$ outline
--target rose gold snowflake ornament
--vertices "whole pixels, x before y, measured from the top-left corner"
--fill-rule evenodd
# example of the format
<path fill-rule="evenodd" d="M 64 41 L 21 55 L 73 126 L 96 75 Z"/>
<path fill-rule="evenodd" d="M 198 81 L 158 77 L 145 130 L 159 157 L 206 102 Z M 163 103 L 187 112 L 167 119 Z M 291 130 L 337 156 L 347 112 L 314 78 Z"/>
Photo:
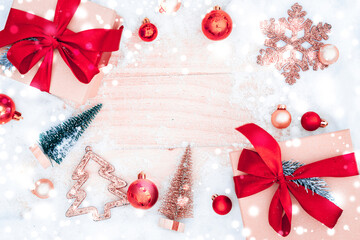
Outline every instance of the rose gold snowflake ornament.
<path fill-rule="evenodd" d="M 285 78 L 286 82 L 291 85 L 295 83 L 297 79 L 300 79 L 299 70 L 307 71 L 311 65 L 316 72 L 319 68 L 322 70 L 337 60 L 339 53 L 336 47 L 332 45 L 335 48 L 323 47 L 328 46 L 321 42 L 323 40 L 328 40 L 328 34 L 331 28 L 330 24 L 320 22 L 315 26 L 313 26 L 313 20 L 303 18 L 307 14 L 297 2 L 288 11 L 289 19 L 281 18 L 276 23 L 273 17 L 269 21 L 265 21 L 260 24 L 263 34 L 269 38 L 265 40 L 264 45 L 269 48 L 259 50 L 260 54 L 257 58 L 257 63 L 261 65 L 269 65 L 274 63 L 276 68 L 283 71 L 282 74 Z M 291 37 L 286 35 L 286 30 L 291 31 Z M 302 33 L 303 31 L 303 36 L 297 36 Z"/>
<path fill-rule="evenodd" d="M 75 199 L 74 203 L 70 206 L 66 213 L 66 217 L 71 217 L 79 215 L 91 213 L 94 221 L 98 221 L 107 219 L 111 217 L 111 208 L 127 205 L 129 204 L 125 190 L 124 192 L 121 188 L 125 188 L 127 184 L 124 180 L 112 174 L 116 169 L 109 163 L 91 151 L 91 147 L 86 147 L 86 153 L 83 157 L 81 161 L 73 173 L 72 179 L 77 181 L 67 194 L 67 199 Z M 87 181 L 89 177 L 89 173 L 84 170 L 86 166 L 90 160 L 92 160 L 99 164 L 101 167 L 98 172 L 100 176 L 112 182 L 108 186 L 108 191 L 119 198 L 118 200 L 112 201 L 105 204 L 103 214 L 99 214 L 97 208 L 92 206 L 88 207 L 79 208 L 82 202 L 86 197 L 86 192 L 81 188 L 86 181 Z"/>

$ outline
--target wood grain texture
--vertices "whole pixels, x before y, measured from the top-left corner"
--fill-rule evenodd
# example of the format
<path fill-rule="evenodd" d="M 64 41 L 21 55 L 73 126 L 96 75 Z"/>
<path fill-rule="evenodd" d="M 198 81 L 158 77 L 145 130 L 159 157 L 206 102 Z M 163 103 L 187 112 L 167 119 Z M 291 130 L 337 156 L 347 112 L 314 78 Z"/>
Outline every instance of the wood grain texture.
<path fill-rule="evenodd" d="M 90 100 L 91 105 L 100 102 L 105 105 L 93 125 L 94 129 L 100 130 L 100 136 L 105 136 L 115 142 L 122 149 L 137 148 L 171 148 L 184 145 L 183 142 L 190 142 L 197 146 L 227 146 L 244 141 L 239 134 L 233 129 L 251 120 L 248 112 L 240 103 L 232 101 L 234 94 L 234 73 L 239 73 L 247 63 L 238 56 L 235 45 L 226 41 L 216 42 L 210 41 L 204 37 L 201 41 L 192 41 L 190 37 L 175 42 L 173 38 L 162 35 L 152 43 L 143 43 L 134 33 L 132 37 L 123 39 L 119 51 L 113 54 L 109 65 L 114 67 L 105 77 L 97 97 Z"/>
<path fill-rule="evenodd" d="M 240 141 L 240 135 L 233 129 L 248 119 L 245 110 L 238 105 L 232 105 L 230 100 L 232 92 L 232 75 L 227 73 L 220 74 L 196 74 L 164 76 L 128 76 L 124 77 L 119 74 L 114 74 L 107 76 L 98 96 L 92 102 L 104 102 L 104 107 L 97 120 L 94 124 L 94 128 L 102 129 L 104 133 L 123 147 L 135 147 L 154 146 L 171 147 L 179 145 L 185 141 L 204 146 L 228 145 Z M 110 127 L 102 125 L 103 123 L 110 124 Z"/>

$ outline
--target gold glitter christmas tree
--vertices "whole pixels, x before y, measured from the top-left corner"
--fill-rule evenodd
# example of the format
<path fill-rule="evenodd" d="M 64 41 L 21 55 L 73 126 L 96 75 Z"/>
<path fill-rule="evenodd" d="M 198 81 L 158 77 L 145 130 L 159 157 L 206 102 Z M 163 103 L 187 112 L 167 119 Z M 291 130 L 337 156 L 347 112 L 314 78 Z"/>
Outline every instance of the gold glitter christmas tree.
<path fill-rule="evenodd" d="M 160 226 L 169 229 L 182 232 L 184 231 L 184 224 L 177 221 L 184 218 L 189 218 L 193 217 L 193 200 L 192 183 L 193 185 L 192 176 L 192 168 L 191 147 L 188 145 L 182 157 L 180 164 L 171 182 L 169 189 L 164 198 L 159 211 L 161 213 L 169 219 L 160 219 Z"/>

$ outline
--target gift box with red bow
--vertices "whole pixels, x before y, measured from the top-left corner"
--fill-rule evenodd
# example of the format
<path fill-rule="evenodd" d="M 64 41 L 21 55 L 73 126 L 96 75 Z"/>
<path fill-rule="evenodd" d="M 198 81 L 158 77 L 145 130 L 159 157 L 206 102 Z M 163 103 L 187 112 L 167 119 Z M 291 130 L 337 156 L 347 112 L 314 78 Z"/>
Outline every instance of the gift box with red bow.
<path fill-rule="evenodd" d="M 6 75 L 12 78 L 64 99 L 70 100 L 77 103 L 82 104 L 89 98 L 95 96 L 100 85 L 103 75 L 101 67 L 106 66 L 112 52 L 118 50 L 123 27 L 121 25 L 120 17 L 112 10 L 89 1 L 73 0 L 33 0 L 31 1 L 14 1 L 4 29 L 0 33 L 0 46 L 3 50 L 10 47 L 7 53 L 7 57 L 16 70 L 5 70 Z"/>
<path fill-rule="evenodd" d="M 234 175 L 235 189 L 239 201 L 244 228 L 243 233 L 247 240 L 271 240 L 288 238 L 293 240 L 346 239 L 359 239 L 360 231 L 358 227 L 360 220 L 359 200 L 360 196 L 360 179 L 353 149 L 349 130 L 335 132 L 281 142 L 279 143 L 263 129 L 254 124 L 247 124 L 236 129 L 249 140 L 254 148 L 231 152 L 230 157 Z"/>

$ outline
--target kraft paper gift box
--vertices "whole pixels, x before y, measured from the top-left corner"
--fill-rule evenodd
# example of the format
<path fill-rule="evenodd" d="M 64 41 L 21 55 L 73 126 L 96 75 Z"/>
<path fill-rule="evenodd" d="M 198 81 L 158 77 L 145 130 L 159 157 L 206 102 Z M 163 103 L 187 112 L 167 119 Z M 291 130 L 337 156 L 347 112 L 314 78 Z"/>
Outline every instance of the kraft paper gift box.
<path fill-rule="evenodd" d="M 269 206 L 278 184 L 274 184 L 269 188 L 258 193 L 244 198 L 240 198 L 239 201 L 244 228 L 243 234 L 247 240 L 274 240 L 278 239 L 305 240 L 356 240 L 360 239 L 360 176 L 351 176 L 353 177 L 323 178 L 329 186 L 331 194 L 335 198 L 335 202 L 343 211 L 343 212 L 334 228 L 330 229 L 306 213 L 301 207 L 295 198 L 291 195 L 293 210 L 291 229 L 290 233 L 287 237 L 283 237 L 277 234 L 269 224 L 268 220 Z M 336 132 L 324 134 L 287 141 L 279 143 L 281 149 L 282 161 L 287 160 L 292 160 L 307 164 L 328 158 L 348 153 L 353 152 L 353 148 L 349 129 Z M 235 151 L 230 153 L 230 158 L 234 176 L 246 174 L 237 170 L 238 163 L 241 151 Z"/>
<path fill-rule="evenodd" d="M 100 73 L 94 76 L 91 82 L 88 84 L 81 83 L 73 74 L 56 49 L 54 53 L 50 90 L 50 93 L 61 98 L 72 101 L 79 104 L 84 104 L 88 98 L 96 96 L 104 75 L 104 74 L 101 68 L 107 65 L 111 55 L 109 52 L 104 52 L 99 59 L 98 67 L 100 68 Z M 70 22 L 67 28 L 74 32 L 78 32 L 86 30 L 99 28 L 102 29 L 120 29 L 121 25 L 121 18 L 117 15 L 115 11 L 89 1 L 82 1 Z M 51 21 L 53 21 L 57 0 L 37 0 L 27 1 L 13 0 L 12 8 L 28 12 Z M 22 76 L 17 70 L 13 71 L 4 71 L 0 70 L 1 73 L 16 80 L 29 85 L 31 82 L 41 64 L 42 60 L 40 60 L 38 64 L 33 67 L 29 72 Z M 0 52 L 4 51 L 4 47 L 2 50 L 0 48 Z"/>

